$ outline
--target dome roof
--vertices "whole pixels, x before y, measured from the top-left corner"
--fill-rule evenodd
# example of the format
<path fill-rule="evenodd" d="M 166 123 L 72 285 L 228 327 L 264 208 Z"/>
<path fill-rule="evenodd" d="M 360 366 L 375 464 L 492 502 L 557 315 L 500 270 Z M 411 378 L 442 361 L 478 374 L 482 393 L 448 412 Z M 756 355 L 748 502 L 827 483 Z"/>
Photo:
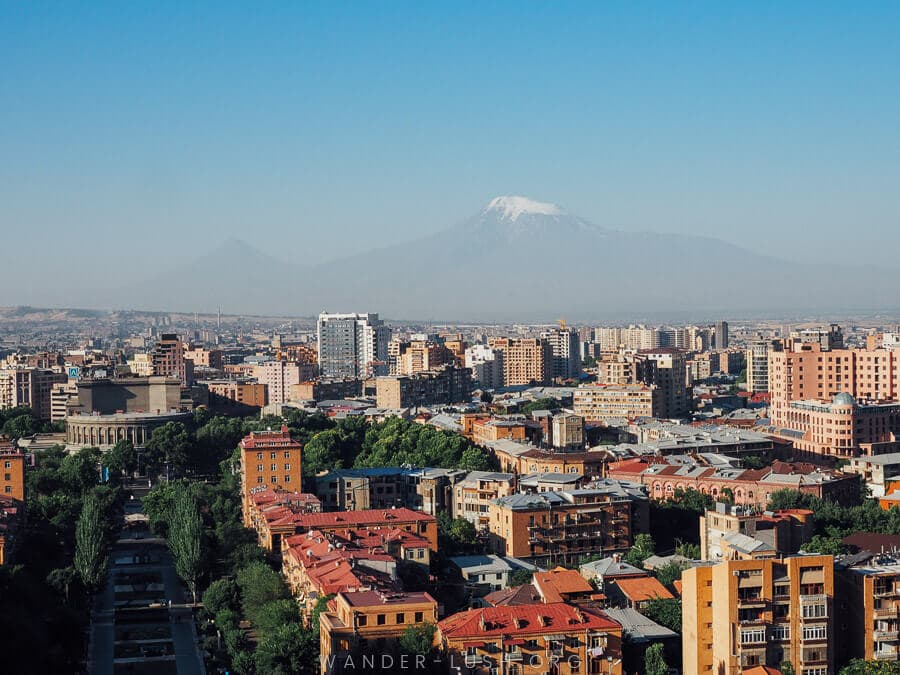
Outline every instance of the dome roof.
<path fill-rule="evenodd" d="M 854 398 L 848 393 L 844 392 L 840 392 L 833 398 L 832 405 L 851 406 L 855 406 L 856 402 Z"/>

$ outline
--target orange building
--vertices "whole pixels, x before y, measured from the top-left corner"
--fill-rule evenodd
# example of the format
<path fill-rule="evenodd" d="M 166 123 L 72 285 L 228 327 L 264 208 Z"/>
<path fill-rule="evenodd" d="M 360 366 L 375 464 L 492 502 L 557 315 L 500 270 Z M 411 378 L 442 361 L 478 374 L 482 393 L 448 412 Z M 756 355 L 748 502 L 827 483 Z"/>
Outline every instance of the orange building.
<path fill-rule="evenodd" d="M 468 413 L 462 415 L 460 420 L 463 435 L 479 444 L 506 439 L 523 442 L 526 438 L 526 426 L 523 420 L 502 418 L 485 415 Z"/>
<path fill-rule="evenodd" d="M 263 384 L 230 380 L 228 381 L 215 381 L 206 383 L 210 396 L 210 406 L 215 410 L 246 412 L 250 409 L 259 410 L 267 404 L 267 387 Z"/>
<path fill-rule="evenodd" d="M 0 496 L 20 502 L 25 503 L 25 455 L 14 446 L 0 446 Z"/>
<path fill-rule="evenodd" d="M 597 591 L 578 571 L 562 567 L 558 567 L 544 572 L 535 572 L 532 581 L 533 586 L 545 604 L 557 602 L 569 602 L 581 599 L 587 599 Z"/>
<path fill-rule="evenodd" d="M 282 426 L 279 431 L 269 431 L 252 432 L 240 442 L 241 456 L 242 489 L 244 522 L 247 527 L 251 527 L 250 514 L 250 495 L 256 492 L 280 489 L 289 492 L 299 491 L 302 487 L 302 445 L 292 439 L 287 426 Z"/>
<path fill-rule="evenodd" d="M 673 595 L 661 582 L 654 577 L 649 576 L 643 577 L 635 576 L 614 579 L 605 585 L 605 590 L 611 601 L 619 605 L 640 611 L 646 608 L 653 599 L 673 599 Z"/>
<path fill-rule="evenodd" d="M 553 354 L 552 347 L 547 340 L 534 338 L 522 338 L 518 339 L 504 338 L 491 338 L 488 344 L 490 348 L 503 351 L 504 379 L 504 386 L 510 386 L 534 384 L 545 384 L 551 382 L 553 371 Z"/>
<path fill-rule="evenodd" d="M 622 627 L 600 610 L 581 609 L 561 602 L 546 604 L 520 605 L 504 605 L 464 611 L 438 622 L 438 639 L 452 670 L 476 675 L 487 675 L 500 672 L 519 675 L 542 675 L 547 672 L 562 675 L 606 673 L 622 675 Z"/>
<path fill-rule="evenodd" d="M 438 610 L 436 601 L 426 592 L 407 592 L 357 591 L 338 594 L 329 604 L 329 611 L 320 613 L 320 654 L 321 672 L 325 675 L 336 673 L 395 666 L 398 673 L 402 672 L 403 668 L 398 658 L 388 653 L 403 633 L 411 626 L 436 623 Z M 382 659 L 392 659 L 390 664 Z"/>

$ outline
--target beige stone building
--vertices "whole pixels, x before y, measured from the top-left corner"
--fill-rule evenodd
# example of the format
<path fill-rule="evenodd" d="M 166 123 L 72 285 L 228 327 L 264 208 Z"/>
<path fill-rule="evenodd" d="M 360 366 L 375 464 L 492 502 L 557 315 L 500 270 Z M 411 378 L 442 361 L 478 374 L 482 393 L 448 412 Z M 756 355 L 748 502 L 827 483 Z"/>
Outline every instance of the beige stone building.
<path fill-rule="evenodd" d="M 654 386 L 641 384 L 619 385 L 606 385 L 588 384 L 577 387 L 573 396 L 573 408 L 575 413 L 590 422 L 604 421 L 613 418 L 659 417 L 662 409 L 662 401 L 661 390 Z"/>
<path fill-rule="evenodd" d="M 545 340 L 537 338 L 494 338 L 489 341 L 489 347 L 499 350 L 503 353 L 504 379 L 504 386 L 512 386 L 530 384 L 549 384 L 553 375 L 553 353 L 551 344 Z"/>

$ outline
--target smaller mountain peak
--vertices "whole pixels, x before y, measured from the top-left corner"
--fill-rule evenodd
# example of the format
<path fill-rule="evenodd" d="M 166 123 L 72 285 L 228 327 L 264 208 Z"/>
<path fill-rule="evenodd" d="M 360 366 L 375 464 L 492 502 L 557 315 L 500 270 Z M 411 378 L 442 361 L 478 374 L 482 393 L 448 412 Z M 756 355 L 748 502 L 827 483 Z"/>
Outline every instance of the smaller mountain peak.
<path fill-rule="evenodd" d="M 550 215 L 562 215 L 566 212 L 556 204 L 540 202 L 521 196 L 507 195 L 497 197 L 491 200 L 485 209 L 485 212 L 498 212 L 501 218 L 513 221 L 517 220 L 519 216 L 527 214 Z"/>

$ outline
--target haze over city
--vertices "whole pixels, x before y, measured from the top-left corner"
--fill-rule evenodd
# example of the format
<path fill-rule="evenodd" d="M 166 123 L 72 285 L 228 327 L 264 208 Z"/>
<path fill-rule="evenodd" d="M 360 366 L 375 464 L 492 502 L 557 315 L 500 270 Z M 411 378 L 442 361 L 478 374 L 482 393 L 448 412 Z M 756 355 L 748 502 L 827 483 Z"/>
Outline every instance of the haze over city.
<path fill-rule="evenodd" d="M 361 7 L 320 4 L 258 8 L 238 3 L 62 6 L 39 3 L 6 3 L 0 10 L 2 74 L 0 209 L 7 250 L 23 252 L 39 246 L 44 266 L 78 267 L 77 284 L 60 285 L 63 272 L 34 275 L 27 255 L 7 256 L 6 273 L 28 281 L 3 288 L 0 304 L 127 306 L 125 297 L 91 301 L 112 274 L 119 283 L 147 282 L 179 269 L 236 238 L 283 263 L 313 266 L 428 236 L 462 223 L 499 195 L 519 195 L 558 205 L 605 229 L 710 237 L 788 262 L 879 266 L 884 285 L 870 306 L 884 306 L 893 293 L 898 242 L 898 56 L 896 5 L 878 3 L 878 12 L 838 4 L 800 3 L 778 8 L 697 3 L 689 6 L 519 3 Z M 211 291 L 173 309 L 210 311 L 229 302 Z M 398 302 L 394 316 L 410 315 L 418 308 Z"/>
<path fill-rule="evenodd" d="M 1 673 L 120 675 L 753 675 L 900 675 L 900 3 L 533 2 L 247 3 L 159 2 L 0 2 L 0 627 Z"/>

